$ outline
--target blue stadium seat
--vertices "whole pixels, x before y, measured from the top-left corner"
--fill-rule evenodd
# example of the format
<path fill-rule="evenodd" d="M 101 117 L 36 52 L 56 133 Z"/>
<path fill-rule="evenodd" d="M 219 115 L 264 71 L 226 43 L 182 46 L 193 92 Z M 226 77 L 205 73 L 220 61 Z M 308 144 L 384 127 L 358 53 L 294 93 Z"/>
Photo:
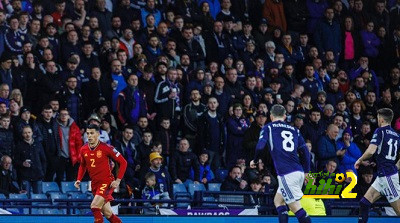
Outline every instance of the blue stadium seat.
<path fill-rule="evenodd" d="M 4 194 L 0 194 L 0 199 L 6 199 L 6 196 Z"/>
<path fill-rule="evenodd" d="M 88 192 L 88 182 L 84 181 L 82 182 L 81 182 L 80 186 L 80 190 L 83 194 L 84 193 Z"/>
<path fill-rule="evenodd" d="M 183 197 L 190 198 L 190 195 L 187 190 L 184 184 L 173 184 L 173 191 L 174 199 L 176 199 L 178 197 Z"/>
<path fill-rule="evenodd" d="M 58 193 L 54 193 L 50 195 L 50 197 L 52 200 L 53 204 L 58 205 L 56 204 L 64 203 L 66 202 L 57 202 L 56 200 L 56 202 L 53 200 L 60 199 L 68 199 L 67 195 L 65 194 L 60 193 L 56 194 Z"/>
<path fill-rule="evenodd" d="M 10 193 L 9 198 L 12 199 L 26 200 L 28 199 L 27 194 L 11 194 Z"/>
<path fill-rule="evenodd" d="M 32 208 L 31 213 L 31 214 L 38 215 L 43 214 L 43 209 L 41 208 Z"/>
<path fill-rule="evenodd" d="M 45 194 L 31 194 L 31 199 L 48 199 L 47 195 Z M 51 204 L 49 199 L 49 202 L 37 201 L 39 202 L 32 202 L 32 205 L 45 206 L 49 206 Z"/>
<path fill-rule="evenodd" d="M 223 182 L 228 175 L 228 170 L 224 169 L 217 169 L 215 174 L 216 178 L 217 181 L 219 182 Z"/>
<path fill-rule="evenodd" d="M 62 214 L 62 213 L 61 211 L 57 209 L 53 209 L 52 207 L 52 209 L 48 208 L 49 209 L 43 209 L 43 214 L 48 215 L 55 215 Z"/>
<path fill-rule="evenodd" d="M 58 184 L 55 182 L 43 182 L 42 185 L 42 193 L 55 192 L 59 192 L 60 190 Z"/>
<path fill-rule="evenodd" d="M 74 182 L 61 182 L 61 192 L 64 193 L 71 192 L 75 192 L 79 191 L 76 187 L 75 189 Z"/>
<path fill-rule="evenodd" d="M 197 191 L 206 191 L 206 189 L 204 185 L 205 184 L 189 184 L 188 190 L 191 196 L 193 197 L 196 190 Z"/>
<path fill-rule="evenodd" d="M 208 191 L 220 191 L 221 183 L 209 183 L 208 186 Z"/>

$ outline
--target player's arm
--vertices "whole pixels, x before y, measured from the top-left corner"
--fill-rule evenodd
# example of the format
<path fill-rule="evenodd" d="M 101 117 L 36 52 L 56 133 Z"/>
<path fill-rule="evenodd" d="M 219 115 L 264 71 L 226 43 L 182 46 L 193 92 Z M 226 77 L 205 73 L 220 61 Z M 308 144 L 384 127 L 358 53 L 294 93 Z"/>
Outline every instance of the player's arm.
<path fill-rule="evenodd" d="M 298 151 L 299 157 L 303 167 L 304 171 L 304 173 L 308 173 L 310 170 L 310 165 L 311 161 L 310 157 L 310 153 L 303 138 L 298 131 L 299 136 L 298 140 L 299 146 Z"/>
<path fill-rule="evenodd" d="M 373 155 L 376 151 L 377 149 L 377 145 L 373 144 L 370 144 L 367 149 L 364 153 L 356 162 L 354 166 L 357 170 L 358 169 L 360 164 L 361 164 L 361 162 L 368 159 L 373 156 Z"/>
<path fill-rule="evenodd" d="M 267 143 L 267 132 L 269 131 L 265 127 L 261 130 L 259 140 L 256 146 L 255 150 L 255 154 L 253 162 L 257 164 L 263 151 Z"/>
<path fill-rule="evenodd" d="M 80 186 L 80 183 L 86 172 L 86 163 L 83 155 L 81 153 L 81 160 L 80 165 L 78 171 L 77 179 L 75 183 L 74 184 L 74 185 L 78 190 Z"/>
<path fill-rule="evenodd" d="M 110 151 L 109 153 L 112 159 L 118 163 L 119 165 L 119 170 L 117 175 L 117 179 L 111 183 L 110 187 L 114 188 L 118 187 L 120 182 L 124 175 L 127 167 L 127 162 L 119 152 L 115 149 L 111 147 L 110 147 L 109 151 Z"/>

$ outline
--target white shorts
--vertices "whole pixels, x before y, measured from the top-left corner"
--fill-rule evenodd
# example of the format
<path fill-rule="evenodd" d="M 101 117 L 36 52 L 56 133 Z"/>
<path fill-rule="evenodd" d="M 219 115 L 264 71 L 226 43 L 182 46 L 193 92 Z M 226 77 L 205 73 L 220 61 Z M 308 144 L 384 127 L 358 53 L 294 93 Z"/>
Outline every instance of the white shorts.
<path fill-rule="evenodd" d="M 278 179 L 279 185 L 277 193 L 281 194 L 284 199 L 285 203 L 288 204 L 292 203 L 301 199 L 302 195 L 303 197 L 302 187 L 304 183 L 304 173 L 299 171 L 297 171 L 282 176 L 278 176 Z"/>
<path fill-rule="evenodd" d="M 380 177 L 378 176 L 373 183 L 372 186 L 374 189 L 381 193 L 382 196 L 385 196 L 389 203 L 390 203 L 394 202 L 400 198 L 400 189 L 399 176 L 396 172 L 396 174 L 390 176 Z"/>

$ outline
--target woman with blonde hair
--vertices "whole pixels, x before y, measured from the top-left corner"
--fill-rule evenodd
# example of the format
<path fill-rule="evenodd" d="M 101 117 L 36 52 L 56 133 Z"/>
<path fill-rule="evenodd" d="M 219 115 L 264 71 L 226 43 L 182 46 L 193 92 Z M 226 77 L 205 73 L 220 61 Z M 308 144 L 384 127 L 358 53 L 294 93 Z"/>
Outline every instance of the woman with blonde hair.
<path fill-rule="evenodd" d="M 19 107 L 23 107 L 24 103 L 23 105 L 23 97 L 21 91 L 18 89 L 13 89 L 10 95 L 9 99 L 12 100 L 12 99 L 16 101 L 18 103 Z"/>

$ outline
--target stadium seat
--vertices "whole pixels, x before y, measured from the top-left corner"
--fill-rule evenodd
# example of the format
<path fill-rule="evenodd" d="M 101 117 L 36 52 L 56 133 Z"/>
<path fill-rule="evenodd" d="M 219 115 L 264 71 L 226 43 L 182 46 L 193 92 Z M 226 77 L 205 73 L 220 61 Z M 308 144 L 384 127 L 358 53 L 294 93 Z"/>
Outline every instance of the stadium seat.
<path fill-rule="evenodd" d="M 42 185 L 42 193 L 55 192 L 59 192 L 60 190 L 58 184 L 55 182 L 43 182 Z"/>
<path fill-rule="evenodd" d="M 47 195 L 45 194 L 31 194 L 31 199 L 48 199 Z M 49 202 L 40 201 L 36 202 L 32 202 L 32 205 L 45 206 L 49 206 L 50 204 L 50 199 Z"/>
<path fill-rule="evenodd" d="M 9 197 L 11 199 L 26 200 L 28 199 L 27 194 L 10 194 Z"/>
<path fill-rule="evenodd" d="M 76 187 L 75 189 L 74 182 L 61 182 L 61 192 L 64 193 L 73 192 L 77 192 L 79 191 Z"/>
<path fill-rule="evenodd" d="M 188 189 L 191 196 L 193 197 L 196 190 L 197 191 L 206 191 L 206 189 L 204 185 L 205 184 L 189 184 L 189 185 Z"/>
<path fill-rule="evenodd" d="M 209 183 L 208 186 L 208 191 L 220 191 L 221 183 Z"/>
<path fill-rule="evenodd" d="M 216 179 L 217 181 L 222 183 L 224 181 L 228 174 L 228 170 L 224 169 L 217 169 L 216 172 Z"/>
<path fill-rule="evenodd" d="M 6 196 L 4 194 L 0 194 L 0 199 L 6 199 Z"/>
<path fill-rule="evenodd" d="M 48 215 L 55 215 L 62 214 L 62 213 L 61 211 L 57 209 L 53 209 L 52 207 L 52 209 L 48 208 L 49 209 L 43 209 L 43 214 Z"/>
<path fill-rule="evenodd" d="M 80 186 L 80 190 L 83 194 L 84 193 L 88 192 L 88 182 L 84 181 L 82 182 L 81 182 Z"/>
<path fill-rule="evenodd" d="M 31 214 L 38 215 L 43 214 L 43 209 L 41 208 L 32 208 L 31 213 Z"/>
<path fill-rule="evenodd" d="M 54 205 L 57 205 L 61 203 L 66 203 L 64 202 L 56 202 L 53 200 L 60 199 L 68 199 L 68 198 L 66 194 L 58 193 L 52 193 L 50 196 L 51 199 Z"/>
<path fill-rule="evenodd" d="M 189 196 L 188 191 L 187 192 L 186 188 L 184 184 L 173 184 L 173 190 L 174 198 L 176 198 L 178 196 Z"/>

